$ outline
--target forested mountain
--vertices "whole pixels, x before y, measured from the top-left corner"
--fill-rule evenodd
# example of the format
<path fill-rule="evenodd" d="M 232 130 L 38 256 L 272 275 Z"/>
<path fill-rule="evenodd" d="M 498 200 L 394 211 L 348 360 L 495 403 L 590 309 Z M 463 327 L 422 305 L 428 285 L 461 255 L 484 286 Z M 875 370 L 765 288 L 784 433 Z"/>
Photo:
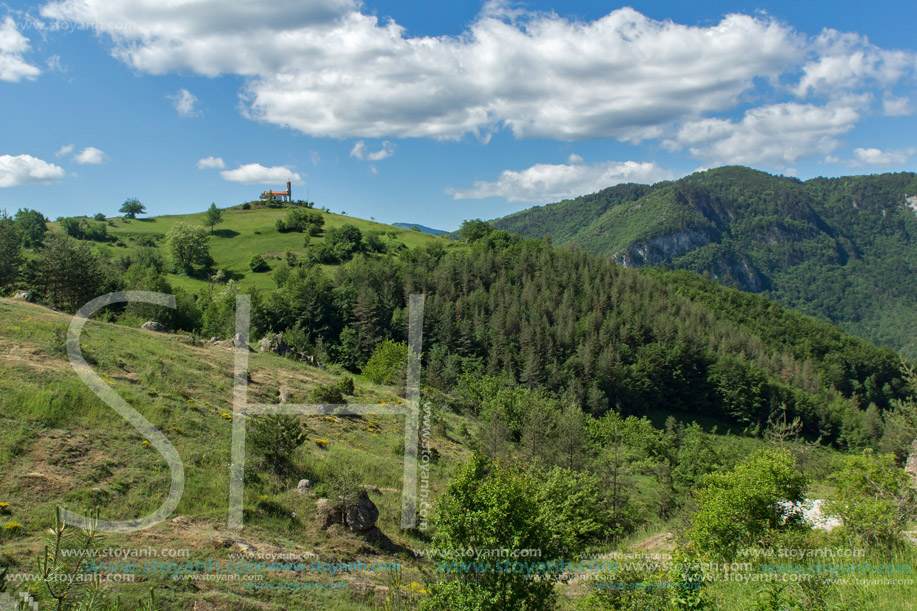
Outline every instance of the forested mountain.
<path fill-rule="evenodd" d="M 691 270 L 717 279 L 724 285 L 760 293 L 803 312 L 836 323 L 849 332 L 915 357 L 917 350 L 917 282 L 912 281 L 917 267 L 917 179 L 913 173 L 906 173 L 800 180 L 738 167 L 723 167 L 651 186 L 624 184 L 582 197 L 524 211 L 491 222 L 495 227 L 538 239 L 547 234 L 558 244 L 573 244 L 630 267 L 653 265 Z"/>

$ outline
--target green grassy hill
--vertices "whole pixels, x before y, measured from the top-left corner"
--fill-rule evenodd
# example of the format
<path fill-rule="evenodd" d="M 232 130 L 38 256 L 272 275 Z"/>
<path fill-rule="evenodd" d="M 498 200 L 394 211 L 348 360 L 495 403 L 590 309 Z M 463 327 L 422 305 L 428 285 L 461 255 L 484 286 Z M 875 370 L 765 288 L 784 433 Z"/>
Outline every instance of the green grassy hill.
<path fill-rule="evenodd" d="M 783 304 L 837 324 L 852 333 L 912 356 L 917 355 L 917 312 L 910 306 L 917 301 L 917 285 L 911 280 L 917 268 L 917 207 L 911 198 L 917 193 L 917 175 L 904 173 L 802 181 L 739 167 L 725 167 L 654 185 L 620 185 L 589 195 L 516 213 L 493 221 L 495 227 L 537 239 L 549 233 L 556 244 L 573 244 L 631 267 L 654 265 L 685 269 L 716 278 L 725 285 L 755 292 L 761 292 Z"/>
<path fill-rule="evenodd" d="M 224 269 L 237 279 L 241 289 L 269 289 L 275 286 L 270 272 L 254 273 L 247 267 L 252 255 L 261 254 L 273 268 L 288 250 L 300 256 L 305 252 L 305 235 L 297 232 L 282 233 L 277 231 L 275 222 L 286 217 L 291 207 L 272 208 L 253 203 L 252 208 L 247 210 L 237 206 L 223 210 L 223 222 L 216 226 L 209 240 L 211 254 L 218 269 Z M 179 223 L 203 226 L 205 212 L 182 215 L 155 216 L 135 219 L 114 218 L 110 220 L 107 233 L 118 241 L 110 244 L 111 253 L 115 256 L 130 254 L 145 245 L 153 244 L 166 255 L 164 239 L 169 230 Z M 311 237 L 310 244 L 321 243 L 328 231 L 350 223 L 365 233 L 378 232 L 389 248 L 412 247 L 439 243 L 448 248 L 464 248 L 460 243 L 416 231 L 319 210 L 314 211 L 323 215 L 325 221 L 323 235 Z M 208 286 L 207 281 L 177 274 L 169 274 L 169 283 L 193 293 Z M 329 270 L 334 266 L 324 266 Z"/>
<path fill-rule="evenodd" d="M 394 562 L 403 565 L 405 583 L 423 580 L 419 570 L 429 564 L 404 551 L 395 553 L 341 529 L 320 530 L 315 521 L 317 499 L 343 469 L 356 473 L 380 510 L 379 529 L 405 550 L 427 546 L 421 535 L 400 531 L 404 420 L 391 416 L 343 417 L 328 416 L 302 417 L 309 437 L 291 458 L 295 475 L 279 479 L 253 469 L 247 476 L 244 531 L 229 530 L 227 520 L 231 431 L 233 350 L 226 346 L 192 345 L 189 337 L 154 333 L 93 321 L 85 329 L 81 350 L 92 367 L 113 389 L 167 436 L 183 460 L 186 480 L 184 494 L 176 512 L 163 523 L 133 535 L 106 535 L 102 548 L 167 549 L 188 550 L 181 562 L 216 560 L 226 563 L 239 553 L 287 553 L 322 562 Z M 58 504 L 83 514 L 98 507 L 104 519 L 128 519 L 149 513 L 161 504 L 169 488 L 169 469 L 160 455 L 139 434 L 81 383 L 67 360 L 65 340 L 69 317 L 38 306 L 0 299 L 0 503 L 8 503 L 10 513 L 1 520 L 22 525 L 15 535 L 0 534 L 0 567 L 9 566 L 12 573 L 32 572 Z M 383 572 L 359 571 L 347 574 L 318 573 L 305 576 L 306 581 L 347 582 L 347 591 L 245 592 L 243 582 L 174 581 L 170 575 L 137 575 L 136 582 L 111 584 L 120 595 L 136 602 L 154 587 L 162 609 L 191 609 L 195 600 L 208 609 L 364 609 L 390 577 Z M 251 354 L 250 402 L 278 403 L 282 391 L 290 402 L 310 403 L 309 394 L 314 387 L 334 383 L 342 377 L 272 355 Z M 477 425 L 448 413 L 443 429 L 431 439 L 439 457 L 431 470 L 432 494 L 438 494 L 455 465 L 469 457 L 469 438 L 458 433 L 461 423 L 475 431 Z M 404 402 L 395 388 L 374 385 L 359 377 L 350 403 Z M 300 477 L 312 479 L 318 493 L 300 497 L 295 486 Z M 264 579 L 278 583 L 302 577 L 289 573 L 271 573 Z M 249 465 L 258 455 L 249 447 Z"/>

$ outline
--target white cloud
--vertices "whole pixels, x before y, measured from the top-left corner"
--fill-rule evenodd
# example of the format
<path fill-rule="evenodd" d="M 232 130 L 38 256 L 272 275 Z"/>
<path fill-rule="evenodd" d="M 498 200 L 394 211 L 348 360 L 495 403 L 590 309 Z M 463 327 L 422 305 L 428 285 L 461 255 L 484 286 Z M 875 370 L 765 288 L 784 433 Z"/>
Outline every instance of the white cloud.
<path fill-rule="evenodd" d="M 284 183 L 288 180 L 295 184 L 303 184 L 301 175 L 284 166 L 265 167 L 257 163 L 241 165 L 237 168 L 232 170 L 225 170 L 220 173 L 223 179 L 228 181 L 249 184 L 253 184 Z"/>
<path fill-rule="evenodd" d="M 877 148 L 857 148 L 853 150 L 856 160 L 852 165 L 866 165 L 873 166 L 898 165 L 906 163 L 909 157 L 914 154 L 917 149 L 912 148 L 889 151 L 883 151 Z"/>
<path fill-rule="evenodd" d="M 627 182 L 652 183 L 673 178 L 673 174 L 653 163 L 629 161 L 621 162 L 611 161 L 588 166 L 579 162 L 573 164 L 537 164 L 521 171 L 504 170 L 496 182 L 476 181 L 469 190 L 446 189 L 455 199 L 478 199 L 490 197 L 502 197 L 511 202 L 549 202 L 597 191 L 616 184 Z"/>
<path fill-rule="evenodd" d="M 470 133 L 486 141 L 492 131 L 508 127 L 518 137 L 546 137 L 575 140 L 609 137 L 635 139 L 657 136 L 666 123 L 736 106 L 736 97 L 753 88 L 755 77 L 774 78 L 803 59 L 803 40 L 789 28 L 766 17 L 729 15 L 713 26 L 695 27 L 654 20 L 626 7 L 594 21 L 573 21 L 553 14 L 485 9 L 461 36 L 409 37 L 400 25 L 357 12 L 353 3 L 327 1 L 307 8 L 288 0 L 255 15 L 215 0 L 188 0 L 180 12 L 156 0 L 135 0 L 125 3 L 102 0 L 63 0 L 43 7 L 42 16 L 92 25 L 113 39 L 115 55 L 136 69 L 155 74 L 189 71 L 210 76 L 227 73 L 248 77 L 243 96 L 250 117 L 317 136 L 374 138 L 389 137 L 459 138 Z M 315 18 L 313 7 L 320 7 L 325 20 Z"/>
<path fill-rule="evenodd" d="M 584 161 L 583 157 L 577 154 L 573 153 L 571 154 L 570 154 L 567 160 L 568 165 L 569 164 L 574 164 L 583 163 Z"/>
<path fill-rule="evenodd" d="M 7 16 L 0 25 L 0 81 L 18 82 L 23 79 L 34 80 L 41 72 L 39 68 L 26 62 L 23 57 L 30 49 L 29 39 L 20 34 L 12 17 Z"/>
<path fill-rule="evenodd" d="M 379 161 L 387 158 L 393 155 L 395 146 L 393 143 L 386 141 L 382 142 L 382 148 L 374 152 L 367 152 L 364 141 L 358 140 L 355 144 L 349 155 L 361 160 L 370 161 Z"/>
<path fill-rule="evenodd" d="M 38 183 L 45 183 L 60 179 L 65 176 L 65 171 L 60 167 L 29 155 L 0 155 L 0 187 L 10 187 Z"/>
<path fill-rule="evenodd" d="M 806 156 L 822 158 L 839 147 L 838 136 L 852 130 L 885 91 L 884 114 L 893 116 L 910 113 L 908 98 L 889 98 L 896 85 L 917 75 L 917 53 L 878 48 L 862 36 L 828 29 L 811 38 L 766 15 L 729 14 L 716 23 L 693 26 L 651 19 L 628 7 L 589 21 L 512 8 L 502 2 L 489 2 L 459 36 L 411 37 L 401 25 L 363 13 L 360 0 L 284 0 L 264 5 L 253 1 L 183 0 L 179 3 L 150 0 L 57 0 L 40 9 L 45 19 L 89 26 L 111 41 L 113 55 L 138 71 L 154 74 L 238 75 L 244 78 L 241 109 L 245 117 L 320 137 L 371 139 L 415 137 L 457 139 L 472 135 L 485 145 L 495 133 L 506 129 L 518 138 L 547 138 L 571 141 L 610 138 L 633 142 L 658 138 L 670 150 L 684 150 L 707 163 L 765 163 L 787 168 Z M 391 155 L 392 148 L 368 152 L 360 139 L 352 156 L 374 162 Z M 817 103 L 793 97 L 819 96 Z"/>
<path fill-rule="evenodd" d="M 195 107 L 200 100 L 186 89 L 182 88 L 177 93 L 165 96 L 172 101 L 175 109 L 181 117 L 191 117 L 199 114 Z"/>
<path fill-rule="evenodd" d="M 61 157 L 69 155 L 74 149 L 74 145 L 72 143 L 67 145 L 63 145 L 55 154 L 56 157 Z"/>
<path fill-rule="evenodd" d="M 813 42 L 812 49 L 817 58 L 803 65 L 803 75 L 793 91 L 799 96 L 829 94 L 842 90 L 849 90 L 863 86 L 868 81 L 873 81 L 885 87 L 917 72 L 917 54 L 896 50 L 884 50 L 870 43 L 865 37 L 852 33 L 842 33 L 832 29 L 825 29 Z"/>
<path fill-rule="evenodd" d="M 911 104 L 910 98 L 906 96 L 902 97 L 895 97 L 886 95 L 883 100 L 883 114 L 886 116 L 905 116 L 911 114 L 913 111 Z"/>
<path fill-rule="evenodd" d="M 76 163 L 81 164 L 102 164 L 106 159 L 105 153 L 99 149 L 94 147 L 85 148 L 73 158 Z"/>
<path fill-rule="evenodd" d="M 220 169 L 225 168 L 225 164 L 222 158 L 210 156 L 209 157 L 203 158 L 198 161 L 197 164 L 198 169 Z"/>
<path fill-rule="evenodd" d="M 713 118 L 684 123 L 678 130 L 674 139 L 664 140 L 663 145 L 671 151 L 687 147 L 692 157 L 708 160 L 713 164 L 735 164 L 785 166 L 805 157 L 817 154 L 825 155 L 835 150 L 840 144 L 835 137 L 853 129 L 860 116 L 858 109 L 864 101 L 860 99 L 846 99 L 824 106 L 794 103 L 783 103 L 749 109 L 740 121 Z"/>

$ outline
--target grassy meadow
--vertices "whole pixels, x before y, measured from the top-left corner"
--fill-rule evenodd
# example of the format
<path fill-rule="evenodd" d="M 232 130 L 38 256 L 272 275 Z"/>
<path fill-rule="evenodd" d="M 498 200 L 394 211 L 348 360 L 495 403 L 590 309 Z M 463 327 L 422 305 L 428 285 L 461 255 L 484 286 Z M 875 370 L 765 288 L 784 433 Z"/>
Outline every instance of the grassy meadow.
<path fill-rule="evenodd" d="M 390 553 L 342 530 L 320 531 L 314 521 L 317 494 L 299 496 L 294 479 L 309 478 L 321 490 L 342 467 L 356 473 L 380 511 L 379 529 L 405 551 L 425 544 L 422 535 L 400 532 L 404 421 L 394 416 L 343 417 L 327 416 L 303 417 L 309 438 L 291 458 L 297 473 L 287 481 L 250 477 L 245 489 L 244 530 L 236 531 L 227 528 L 232 402 L 233 351 L 230 347 L 193 345 L 188 336 L 162 335 L 102 322 L 89 323 L 81 341 L 84 356 L 98 374 L 169 439 L 183 460 L 186 480 L 183 497 L 175 513 L 165 522 L 133 535 L 105 535 L 103 548 L 188 549 L 187 561 L 228 560 L 233 553 L 285 553 L 332 562 L 402 562 L 405 578 L 422 583 L 421 567 L 407 551 Z M 8 503 L 10 514 L 0 521 L 22 525 L 15 535 L 0 536 L 0 564 L 14 573 L 32 572 L 58 505 L 85 514 L 97 507 L 104 519 L 127 519 L 153 512 L 164 499 L 169 486 L 169 469 L 160 455 L 140 435 L 82 384 L 68 362 L 65 345 L 69 317 L 34 305 L 0 299 L 0 503 Z M 241 582 L 174 582 L 170 576 L 136 576 L 136 582 L 113 585 L 126 600 L 141 600 L 152 586 L 164 609 L 191 609 L 197 600 L 214 609 L 284 609 L 305 607 L 335 609 L 363 609 L 386 582 L 386 573 L 363 572 L 347 574 L 348 589 L 291 593 L 271 592 L 246 593 Z M 340 376 L 271 355 L 251 354 L 249 401 L 278 404 L 281 388 L 293 402 L 309 403 L 309 389 L 336 381 Z M 458 425 L 450 416 L 443 436 L 432 440 L 441 458 L 431 471 L 436 493 L 455 465 L 469 456 L 468 440 L 457 435 Z M 402 402 L 395 388 L 373 385 L 357 377 L 352 403 Z M 318 573 L 308 580 L 341 581 L 341 577 Z M 276 582 L 296 576 L 273 575 Z"/>
<path fill-rule="evenodd" d="M 215 226 L 209 238 L 210 252 L 218 269 L 226 270 L 237 280 L 239 288 L 269 290 L 275 287 L 270 272 L 253 273 L 247 265 L 253 255 L 261 254 L 274 268 L 288 250 L 300 256 L 305 252 L 306 234 L 296 232 L 282 233 L 277 231 L 275 222 L 286 217 L 292 205 L 286 204 L 281 208 L 272 208 L 253 202 L 248 210 L 235 206 L 223 210 L 223 222 Z M 130 219 L 118 217 L 108 220 L 108 233 L 115 241 L 106 244 L 114 256 L 129 254 L 141 246 L 154 243 L 168 260 L 164 237 L 175 224 L 203 225 L 205 212 L 182 215 L 153 216 Z M 391 249 L 439 244 L 448 249 L 461 249 L 468 245 L 447 238 L 434 236 L 416 231 L 316 209 L 325 220 L 322 234 L 309 238 L 310 244 L 320 243 L 328 231 L 346 224 L 355 225 L 362 233 L 380 232 L 385 243 Z M 168 279 L 171 285 L 193 293 L 208 287 L 206 279 L 192 278 L 182 274 L 169 274 Z M 325 265 L 324 269 L 330 274 L 337 266 Z"/>

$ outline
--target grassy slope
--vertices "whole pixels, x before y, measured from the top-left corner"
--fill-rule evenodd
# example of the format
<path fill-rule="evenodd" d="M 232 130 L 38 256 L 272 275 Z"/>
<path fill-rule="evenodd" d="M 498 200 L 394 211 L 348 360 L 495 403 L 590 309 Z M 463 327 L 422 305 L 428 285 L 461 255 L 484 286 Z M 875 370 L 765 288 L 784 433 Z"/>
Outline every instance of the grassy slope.
<path fill-rule="evenodd" d="M 231 531 L 226 527 L 231 423 L 224 415 L 232 412 L 232 350 L 224 346 L 192 346 L 187 336 L 157 334 L 97 321 L 86 326 L 81 348 L 92 367 L 126 400 L 165 433 L 183 459 L 187 484 L 179 508 L 167 521 L 134 535 L 107 535 L 101 548 L 188 549 L 191 555 L 181 561 L 231 561 L 239 552 L 296 554 L 323 562 L 399 562 L 403 568 L 402 584 L 415 583 L 415 590 L 437 577 L 432 561 L 412 558 L 405 552 L 384 552 L 359 537 L 335 528 L 321 532 L 314 522 L 316 496 L 298 496 L 291 483 L 276 489 L 249 481 L 246 486 L 244 531 Z M 146 514 L 161 504 L 168 486 L 168 469 L 155 450 L 80 383 L 68 362 L 64 345 L 69 317 L 35 305 L 0 298 L 0 501 L 11 504 L 12 514 L 0 520 L 23 523 L 25 534 L 0 539 L 0 566 L 12 564 L 12 572 L 31 572 L 58 503 L 78 512 L 99 506 L 105 518 L 120 519 Z M 396 543 L 408 549 L 427 546 L 423 540 L 399 530 L 403 424 L 394 417 L 341 418 L 308 416 L 309 440 L 293 457 L 301 475 L 323 485 L 342 464 L 358 471 L 380 510 L 379 528 Z M 348 590 L 315 590 L 287 593 L 246 591 L 244 581 L 174 581 L 169 575 L 138 576 L 136 583 L 113 583 L 111 589 L 127 600 L 138 600 L 153 586 L 161 608 L 190 610 L 364 609 L 390 585 L 384 573 L 358 572 L 343 575 L 270 573 L 268 582 L 348 582 Z M 271 355 L 252 354 L 250 401 L 276 403 L 283 388 L 294 402 L 308 402 L 308 389 L 335 381 L 336 375 Z M 446 411 L 446 437 L 433 433 L 432 444 L 442 455 L 431 471 L 432 496 L 437 496 L 455 468 L 468 457 L 472 440 L 458 432 L 470 427 L 470 437 L 477 437 L 478 423 Z M 912 599 L 912 587 L 870 588 L 865 586 L 839 592 L 842 598 L 855 601 L 874 600 L 875 608 L 906 609 L 894 604 Z M 619 549 L 662 551 L 671 550 L 671 538 L 653 521 L 621 543 Z M 758 586 L 721 583 L 711 586 L 710 592 L 722 609 L 752 606 Z M 840 454 L 824 448 L 804 454 L 800 468 L 816 481 L 824 481 Z M 761 440 L 727 435 L 716 438 L 719 451 L 738 460 L 764 445 Z M 399 401 L 394 388 L 373 386 L 358 377 L 354 402 L 366 403 Z M 658 487 L 651 477 L 641 476 L 635 492 L 637 506 L 652 514 Z M 564 608 L 590 590 L 589 581 L 578 579 L 559 589 Z M 820 483 L 811 493 L 823 498 L 831 489 Z M 900 555 L 901 563 L 913 563 L 913 554 Z M 660 547 L 645 547 L 658 539 L 669 541 Z M 283 509 L 280 516 L 264 512 L 272 507 Z M 597 546 L 587 551 L 606 552 L 607 547 Z"/>
<path fill-rule="evenodd" d="M 255 274 L 248 267 L 249 261 L 254 254 L 267 255 L 272 268 L 279 263 L 270 256 L 282 257 L 287 249 L 302 255 L 305 233 L 278 233 L 275 228 L 276 221 L 285 217 L 290 209 L 254 208 L 250 210 L 234 207 L 223 210 L 223 222 L 215 227 L 214 235 L 210 237 L 211 254 L 219 268 L 243 275 L 239 283 L 241 288 L 270 289 L 274 287 L 270 272 Z M 121 218 L 113 219 L 114 226 L 108 226 L 109 234 L 121 240 L 124 246 L 110 246 L 115 254 L 126 254 L 138 248 L 137 238 L 154 237 L 165 255 L 164 236 L 177 223 L 202 225 L 204 212 L 185 215 L 171 215 L 130 220 Z M 386 242 L 395 248 L 400 244 L 411 247 L 440 243 L 449 248 L 464 248 L 461 243 L 415 231 L 333 213 L 320 212 L 325 218 L 325 231 L 347 224 L 355 225 L 364 233 L 374 231 L 396 234 L 394 239 L 386 238 Z M 207 281 L 172 274 L 168 279 L 172 285 L 194 293 L 207 286 Z M 312 237 L 312 243 L 321 242 L 324 236 Z"/>
<path fill-rule="evenodd" d="M 293 483 L 264 497 L 256 484 L 246 485 L 244 531 L 231 531 L 226 527 L 231 431 L 232 393 L 232 349 L 222 346 L 190 346 L 186 337 L 156 334 L 100 322 L 86 326 L 82 346 L 88 362 L 118 393 L 162 431 L 175 446 L 185 465 L 186 487 L 179 508 L 167 521 L 135 535 L 107 535 L 103 547 L 191 549 L 191 560 L 227 559 L 242 550 L 312 554 L 322 561 L 397 561 L 406 567 L 405 581 L 423 581 L 408 554 L 385 555 L 361 538 L 339 531 L 320 531 L 314 522 L 316 496 L 299 497 Z M 82 385 L 68 363 L 64 344 L 69 317 L 37 306 L 0 299 L 0 502 L 10 503 L 13 513 L 2 520 L 20 522 L 28 534 L 0 541 L 2 564 L 13 563 L 13 572 L 31 572 L 58 503 L 81 513 L 99 506 L 103 518 L 122 519 L 144 515 L 160 505 L 168 488 L 168 466 L 140 435 Z M 371 495 L 380 510 L 379 528 L 398 544 L 410 549 L 424 544 L 399 531 L 404 424 L 400 418 L 379 416 L 362 418 L 304 417 L 311 438 L 293 457 L 303 476 L 321 484 L 342 464 L 357 470 L 365 484 L 381 490 Z M 361 572 L 343 576 L 351 584 L 348 592 L 331 591 L 289 594 L 246 593 L 241 582 L 205 582 L 174 584 L 168 576 L 138 577 L 136 584 L 115 584 L 119 595 L 140 596 L 152 585 L 167 609 L 192 608 L 189 601 L 198 600 L 210 609 L 366 608 L 360 602 L 387 578 L 381 573 Z M 310 387 L 335 381 L 332 374 L 271 355 L 252 354 L 250 401 L 276 403 L 281 386 L 291 392 L 291 402 L 307 402 Z M 460 438 L 458 417 L 447 415 L 447 438 L 434 436 L 433 443 L 443 457 L 432 470 L 434 495 L 455 464 L 468 458 L 467 439 Z M 400 401 L 393 388 L 377 387 L 357 377 L 357 395 L 350 402 L 368 403 Z M 272 580 L 340 581 L 327 574 L 271 575 Z M 270 517 L 257 508 L 272 502 L 298 517 Z M 223 550 L 221 541 L 236 542 Z M 316 439 L 329 440 L 324 447 Z"/>

